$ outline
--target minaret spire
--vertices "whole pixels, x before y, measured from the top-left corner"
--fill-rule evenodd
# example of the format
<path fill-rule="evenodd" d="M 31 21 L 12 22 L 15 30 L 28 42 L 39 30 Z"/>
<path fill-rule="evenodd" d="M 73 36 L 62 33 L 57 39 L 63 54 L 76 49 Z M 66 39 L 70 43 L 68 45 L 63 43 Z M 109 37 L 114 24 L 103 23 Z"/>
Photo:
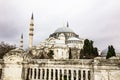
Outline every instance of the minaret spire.
<path fill-rule="evenodd" d="M 23 49 L 23 34 L 21 34 L 20 43 L 20 48 Z"/>
<path fill-rule="evenodd" d="M 31 20 L 32 19 L 34 19 L 33 14 L 32 12 Z"/>
<path fill-rule="evenodd" d="M 33 35 L 34 27 L 34 21 L 33 12 L 32 14 L 30 23 L 29 34 L 29 48 L 32 48 L 33 44 L 33 37 L 34 33 Z"/>

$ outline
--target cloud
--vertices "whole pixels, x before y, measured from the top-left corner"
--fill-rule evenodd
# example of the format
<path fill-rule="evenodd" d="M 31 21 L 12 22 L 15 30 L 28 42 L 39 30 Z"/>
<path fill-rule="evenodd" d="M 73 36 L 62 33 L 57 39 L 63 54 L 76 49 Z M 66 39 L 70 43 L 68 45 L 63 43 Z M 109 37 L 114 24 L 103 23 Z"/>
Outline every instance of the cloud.
<path fill-rule="evenodd" d="M 34 21 L 35 25 L 34 38 L 34 43 L 35 45 L 49 36 L 49 34 L 53 33 L 58 27 L 62 27 L 64 23 L 68 21 L 70 25 L 71 30 L 72 29 L 83 38 L 88 38 L 94 40 L 95 44 L 95 46 L 99 47 L 100 49 L 104 49 L 105 47 L 111 43 L 112 44 L 119 47 L 120 33 L 119 28 L 120 30 L 120 23 L 119 25 L 120 17 L 120 1 L 118 0 L 10 0 L 12 1 L 6 0 L 0 0 L 0 41 L 5 41 L 19 45 L 19 41 L 20 35 L 22 32 L 24 35 L 24 43 L 26 47 L 28 45 L 28 41 L 29 25 L 30 21 L 31 13 L 34 12 Z M 49 27 L 49 31 L 48 29 Z"/>

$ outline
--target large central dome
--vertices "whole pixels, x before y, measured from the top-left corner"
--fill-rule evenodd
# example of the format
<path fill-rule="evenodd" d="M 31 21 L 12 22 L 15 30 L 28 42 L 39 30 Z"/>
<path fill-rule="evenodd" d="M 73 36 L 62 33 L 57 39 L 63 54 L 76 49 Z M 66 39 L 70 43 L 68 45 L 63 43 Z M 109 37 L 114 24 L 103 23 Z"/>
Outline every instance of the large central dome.
<path fill-rule="evenodd" d="M 64 32 L 69 32 L 74 33 L 74 31 L 68 27 L 61 27 L 57 29 L 56 28 L 55 33 Z"/>
<path fill-rule="evenodd" d="M 64 34 L 65 38 L 65 40 L 70 39 L 68 38 L 74 37 L 79 38 L 79 34 L 78 36 L 71 28 L 70 30 L 68 23 L 67 26 L 61 27 L 55 30 L 56 31 L 49 36 L 50 37 L 58 38 L 60 34 Z"/>

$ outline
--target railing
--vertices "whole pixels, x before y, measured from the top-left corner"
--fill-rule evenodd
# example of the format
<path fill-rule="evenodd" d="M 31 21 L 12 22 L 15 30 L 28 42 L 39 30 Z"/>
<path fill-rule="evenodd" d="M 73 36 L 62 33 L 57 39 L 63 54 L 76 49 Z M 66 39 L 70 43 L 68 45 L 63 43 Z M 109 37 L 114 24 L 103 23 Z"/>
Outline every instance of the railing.
<path fill-rule="evenodd" d="M 61 60 L 55 59 L 32 59 L 26 62 L 27 63 L 34 63 L 38 64 L 42 63 L 55 64 L 64 64 L 68 65 L 66 64 L 75 65 L 75 64 L 80 65 L 78 64 L 82 65 L 85 64 L 83 65 L 88 65 L 92 64 L 93 60 L 94 59 L 59 59 Z M 24 61 L 24 63 L 25 63 L 25 62 Z"/>

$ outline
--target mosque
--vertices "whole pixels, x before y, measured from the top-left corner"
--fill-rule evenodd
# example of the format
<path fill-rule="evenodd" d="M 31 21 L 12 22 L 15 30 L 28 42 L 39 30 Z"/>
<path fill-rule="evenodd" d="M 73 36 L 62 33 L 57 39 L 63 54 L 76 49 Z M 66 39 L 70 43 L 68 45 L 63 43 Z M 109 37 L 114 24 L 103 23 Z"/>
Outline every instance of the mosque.
<path fill-rule="evenodd" d="M 80 59 L 80 51 L 83 47 L 84 43 L 84 39 L 79 37 L 79 35 L 75 33 L 72 29 L 69 28 L 69 24 L 67 22 L 67 25 L 63 27 L 58 28 L 54 33 L 50 34 L 49 38 L 46 39 L 35 46 L 33 46 L 34 26 L 34 19 L 32 14 L 29 31 L 29 47 L 27 51 L 24 51 L 23 48 L 23 34 L 21 37 L 20 43 L 20 47 L 12 50 L 5 55 L 3 59 L 0 60 L 0 80 L 120 80 L 120 56 L 118 55 L 115 57 L 111 57 L 110 59 L 106 59 L 105 57 L 106 53 L 102 52 L 102 55 L 93 59 Z M 70 57 L 71 54 L 71 59 Z"/>

